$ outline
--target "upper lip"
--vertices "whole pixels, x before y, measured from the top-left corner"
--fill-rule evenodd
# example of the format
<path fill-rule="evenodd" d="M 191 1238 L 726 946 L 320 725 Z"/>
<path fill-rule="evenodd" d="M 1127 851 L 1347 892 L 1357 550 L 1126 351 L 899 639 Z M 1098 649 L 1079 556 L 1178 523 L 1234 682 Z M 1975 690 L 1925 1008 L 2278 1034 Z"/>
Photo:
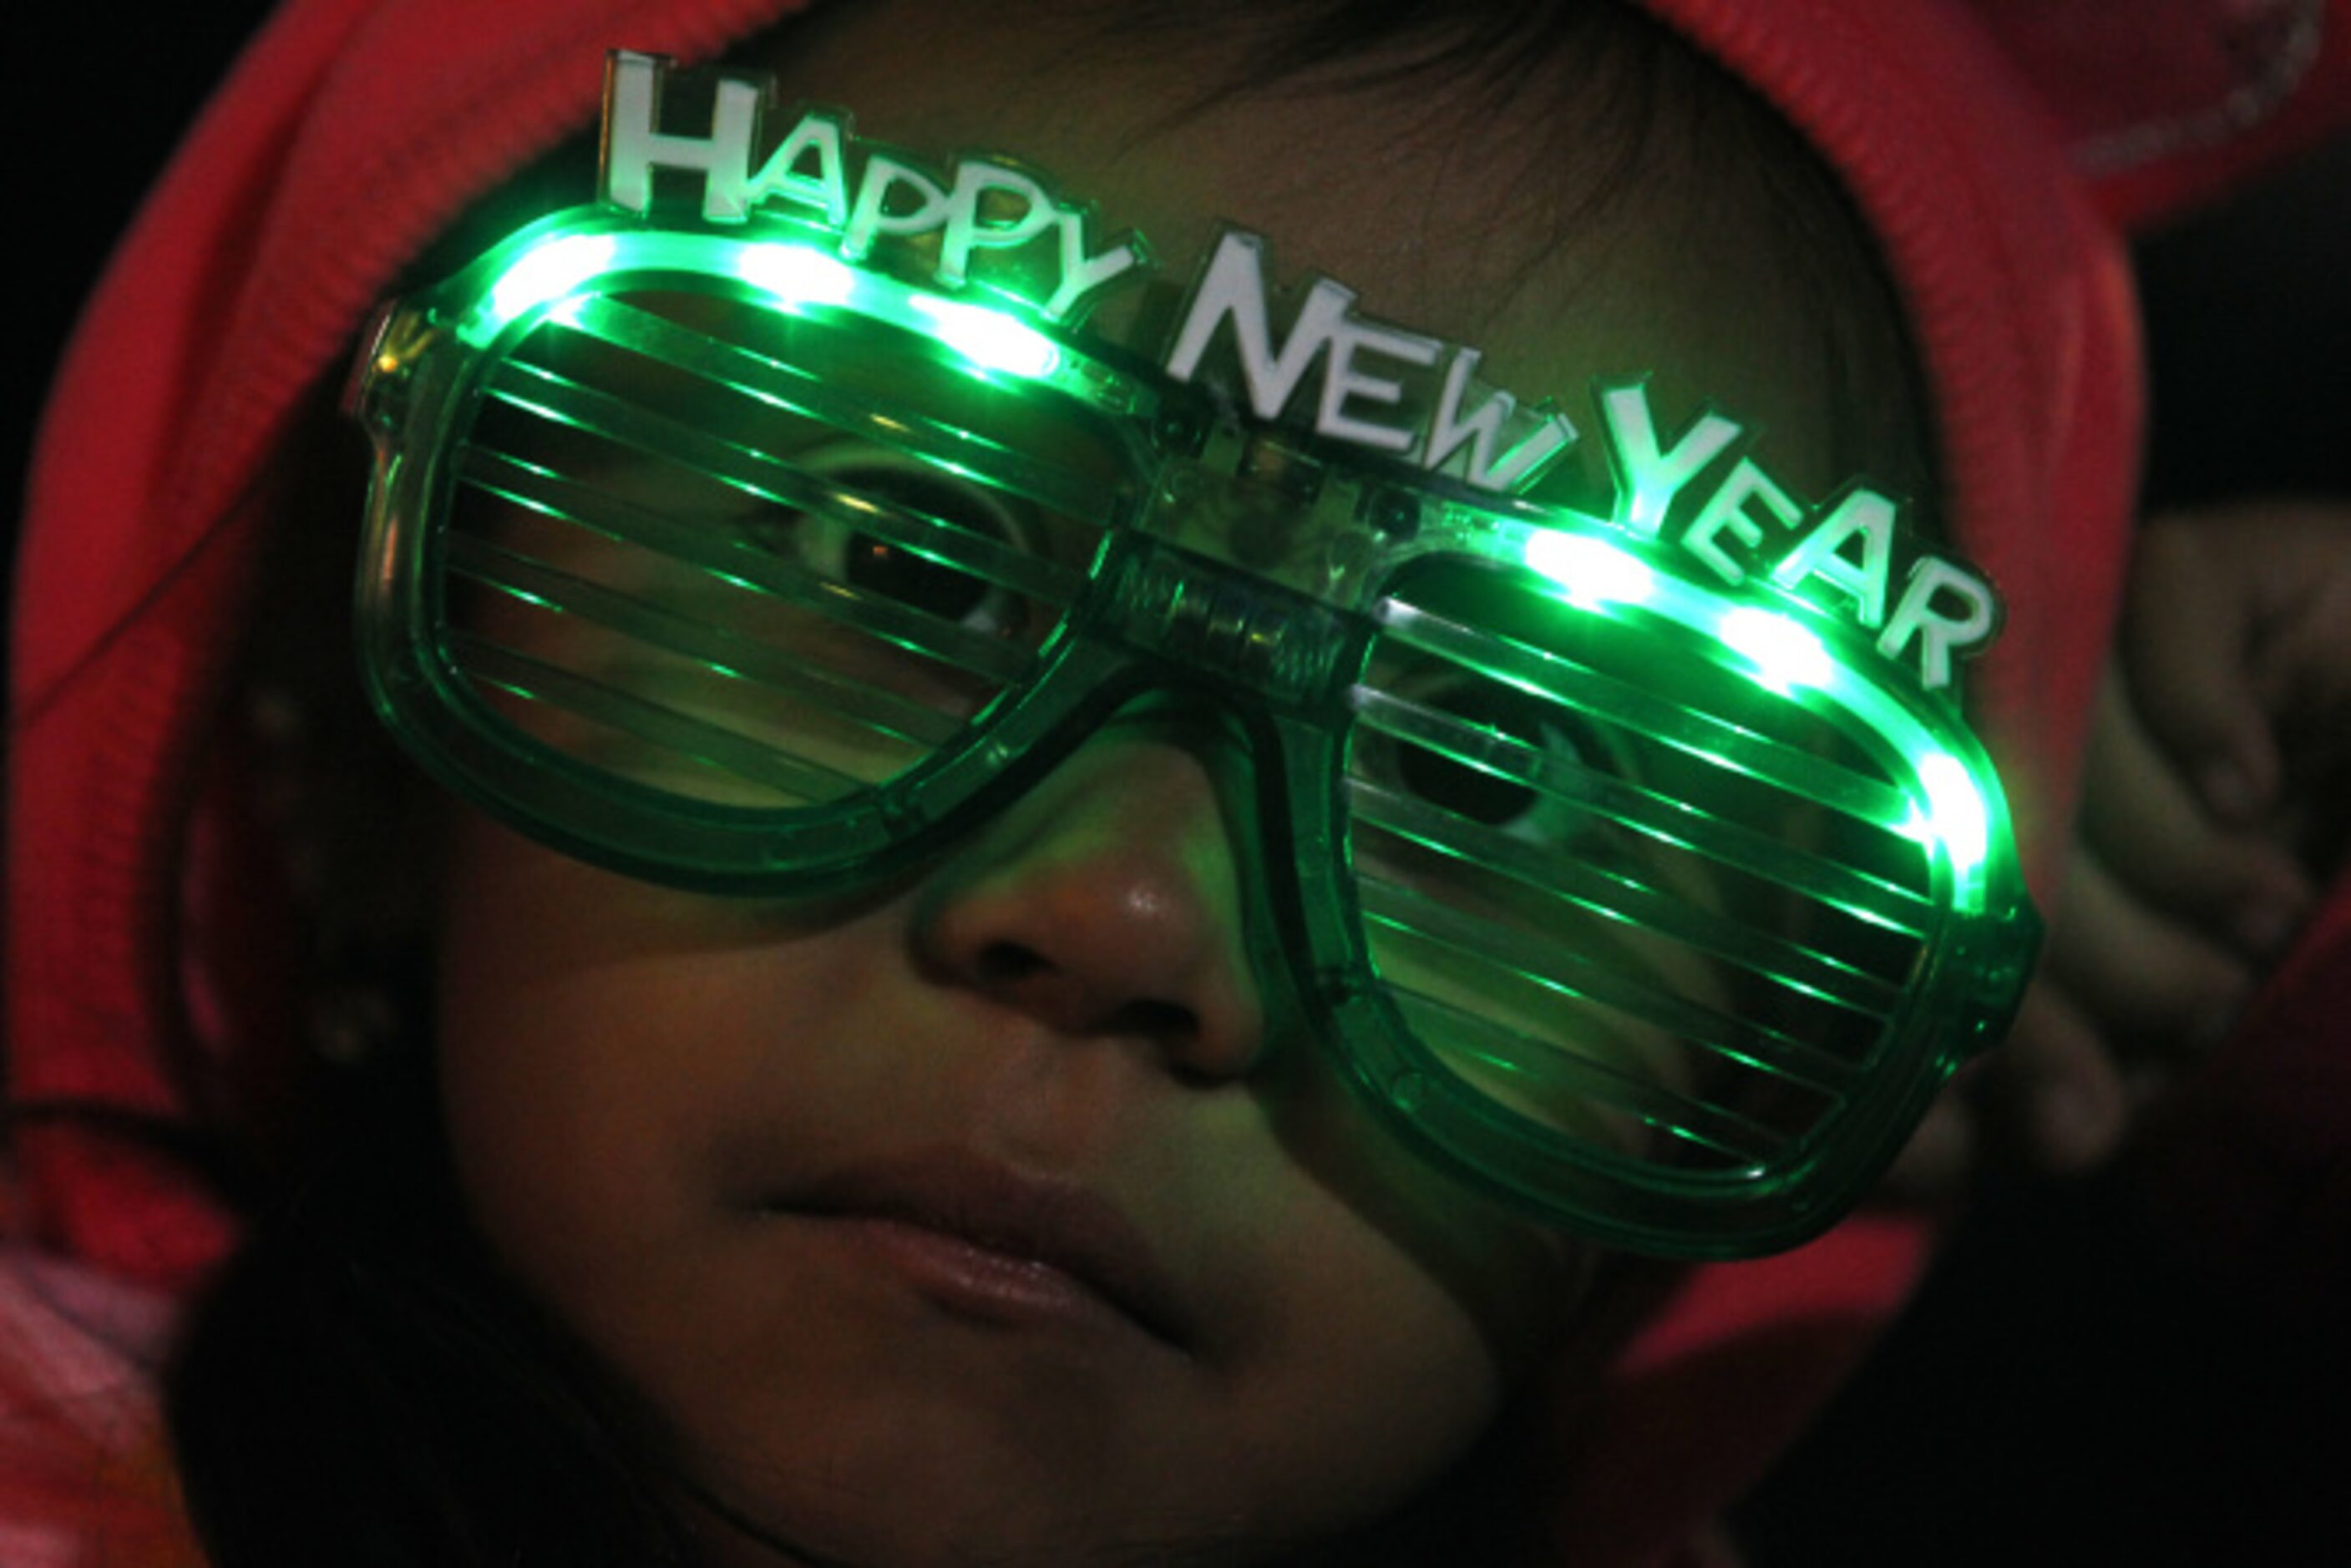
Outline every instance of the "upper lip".
<path fill-rule="evenodd" d="M 1181 1294 L 1143 1236 L 1116 1204 L 1068 1178 L 1034 1175 L 961 1150 L 938 1148 L 845 1165 L 796 1191 L 776 1207 L 796 1213 L 883 1218 L 921 1226 L 1008 1256 L 1043 1263 L 1072 1277 L 1153 1335 L 1189 1353 L 1196 1331 Z"/>

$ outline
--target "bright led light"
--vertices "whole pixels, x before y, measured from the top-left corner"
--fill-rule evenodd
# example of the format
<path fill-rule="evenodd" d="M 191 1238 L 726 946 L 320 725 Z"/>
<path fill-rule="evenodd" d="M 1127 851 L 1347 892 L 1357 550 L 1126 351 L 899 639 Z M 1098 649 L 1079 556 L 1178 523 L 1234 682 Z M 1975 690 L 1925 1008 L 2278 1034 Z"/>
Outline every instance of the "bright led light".
<path fill-rule="evenodd" d="M 1786 616 L 1750 606 L 1726 611 L 1717 629 L 1722 642 L 1748 657 L 1756 666 L 1760 680 L 1783 692 L 1798 686 L 1820 686 L 1831 680 L 1835 666 L 1819 637 Z"/>
<path fill-rule="evenodd" d="M 907 299 L 910 306 L 930 318 L 933 335 L 981 367 L 1028 379 L 1039 379 L 1050 374 L 1059 362 L 1059 351 L 1050 339 L 1022 323 L 989 309 L 914 294 Z"/>
<path fill-rule="evenodd" d="M 811 305 L 845 305 L 852 296 L 858 275 L 846 264 L 834 257 L 800 246 L 770 244 L 746 246 L 736 259 L 737 273 L 746 281 L 770 293 L 786 307 Z"/>
<path fill-rule="evenodd" d="M 1653 597 L 1657 584 L 1652 570 L 1626 551 L 1587 535 L 1542 531 L 1527 539 L 1524 559 L 1529 567 L 1565 587 L 1573 600 L 1590 608 L 1612 602 L 1641 603 Z"/>
<path fill-rule="evenodd" d="M 1917 772 L 1928 795 L 1932 830 L 1947 847 L 1957 877 L 1963 882 L 1971 880 L 1986 858 L 1989 838 L 1988 810 L 1983 797 L 1965 766 L 1949 753 L 1931 752 L 1920 759 Z"/>
<path fill-rule="evenodd" d="M 535 247 L 508 268 L 489 292 L 487 316 L 477 326 L 477 337 L 487 338 L 528 310 L 566 295 L 611 265 L 619 242 L 610 234 L 573 234 Z"/>

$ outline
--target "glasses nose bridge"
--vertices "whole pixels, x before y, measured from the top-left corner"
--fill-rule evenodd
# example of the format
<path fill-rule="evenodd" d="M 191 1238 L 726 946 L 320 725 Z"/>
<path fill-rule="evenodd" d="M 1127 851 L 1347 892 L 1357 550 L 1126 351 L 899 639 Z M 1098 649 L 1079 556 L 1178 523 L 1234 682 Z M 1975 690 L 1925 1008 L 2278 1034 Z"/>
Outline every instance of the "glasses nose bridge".
<path fill-rule="evenodd" d="M 1176 675 L 1185 686 L 1206 686 L 1236 699 L 1289 713 L 1324 707 L 1343 659 L 1355 639 L 1353 615 L 1244 568 L 1144 534 L 1129 534 L 1112 553 L 1105 612 L 1094 630 L 1150 667 Z"/>

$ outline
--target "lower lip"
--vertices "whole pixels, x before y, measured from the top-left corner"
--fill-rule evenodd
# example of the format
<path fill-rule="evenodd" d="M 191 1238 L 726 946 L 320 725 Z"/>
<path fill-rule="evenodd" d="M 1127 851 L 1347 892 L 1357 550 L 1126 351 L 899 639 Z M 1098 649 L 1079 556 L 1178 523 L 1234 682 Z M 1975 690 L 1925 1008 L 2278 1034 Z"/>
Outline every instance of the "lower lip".
<path fill-rule="evenodd" d="M 995 1326 L 1095 1332 L 1113 1326 L 1134 1327 L 1123 1313 L 1087 1283 L 1052 1264 L 994 1251 L 959 1237 L 894 1219 L 845 1216 L 817 1220 L 831 1236 L 864 1261 L 900 1279 L 934 1304 L 956 1316 Z"/>

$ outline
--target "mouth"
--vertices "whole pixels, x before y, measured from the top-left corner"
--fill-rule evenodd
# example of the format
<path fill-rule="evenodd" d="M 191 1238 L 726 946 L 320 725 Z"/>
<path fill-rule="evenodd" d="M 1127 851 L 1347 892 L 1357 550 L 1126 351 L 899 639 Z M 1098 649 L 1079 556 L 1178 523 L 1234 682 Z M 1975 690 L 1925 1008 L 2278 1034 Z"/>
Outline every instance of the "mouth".
<path fill-rule="evenodd" d="M 1144 1238 L 1115 1204 L 1073 1181 L 1033 1175 L 958 1150 L 940 1148 L 844 1167 L 766 1207 L 773 1211 L 824 1223 L 951 1312 L 998 1324 L 1078 1327 L 1113 1317 L 1188 1357 L 1198 1337 L 1184 1299 Z"/>

